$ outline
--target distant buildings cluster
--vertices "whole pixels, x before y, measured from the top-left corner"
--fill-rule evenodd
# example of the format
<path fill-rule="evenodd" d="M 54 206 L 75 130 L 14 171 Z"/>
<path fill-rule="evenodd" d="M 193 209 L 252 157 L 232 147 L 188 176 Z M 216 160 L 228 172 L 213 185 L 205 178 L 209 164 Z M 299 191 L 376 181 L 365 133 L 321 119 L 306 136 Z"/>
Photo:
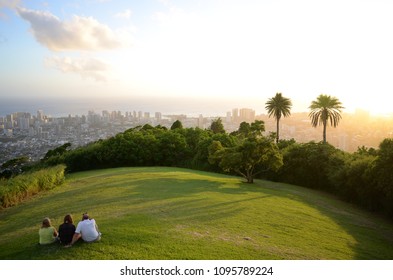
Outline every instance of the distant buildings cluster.
<path fill-rule="evenodd" d="M 200 114 L 198 118 L 193 117 L 191 118 L 184 114 L 176 115 L 167 115 L 163 116 L 161 112 L 155 112 L 153 117 L 149 112 L 136 111 L 130 112 L 113 111 L 111 112 L 105 110 L 100 114 L 93 111 L 88 111 L 87 115 L 77 116 L 79 115 L 55 118 L 45 115 L 42 110 L 38 110 L 35 116 L 26 112 L 18 112 L 6 115 L 5 117 L 0 116 L 0 136 L 11 137 L 20 135 L 43 139 L 46 139 L 53 135 L 61 135 L 72 127 L 73 132 L 83 132 L 95 127 L 102 128 L 112 127 L 118 125 L 135 126 L 149 124 L 153 126 L 160 125 L 170 127 L 174 121 L 180 120 L 184 127 L 197 127 L 205 129 L 210 125 L 212 119 L 215 119 L 219 117 L 204 117 Z M 256 118 L 254 110 L 247 108 L 235 108 L 224 117 L 220 117 L 226 125 L 227 130 L 236 130 L 241 122 L 253 122 Z"/>
<path fill-rule="evenodd" d="M 0 148 L 2 152 L 0 155 L 0 165 L 8 160 L 21 156 L 28 156 L 33 160 L 37 160 L 43 157 L 47 151 L 68 142 L 74 147 L 82 146 L 94 141 L 111 137 L 130 128 L 147 124 L 154 126 L 160 125 L 169 128 L 176 120 L 180 120 L 185 128 L 196 127 L 207 129 L 210 125 L 212 120 L 219 117 L 203 117 L 203 114 L 196 117 L 188 117 L 184 114 L 176 115 L 164 115 L 160 112 L 155 112 L 153 116 L 149 112 L 135 111 L 122 113 L 121 111 L 111 111 L 105 110 L 100 113 L 90 111 L 85 115 L 70 115 L 63 117 L 53 117 L 46 115 L 42 110 L 38 110 L 35 115 L 28 112 L 17 112 L 4 116 L 0 116 Z M 251 122 L 255 120 L 255 111 L 251 109 L 233 109 L 232 113 L 229 112 L 225 118 L 221 117 L 228 131 L 236 130 L 241 121 Z"/>
<path fill-rule="evenodd" d="M 183 114 L 177 115 L 164 115 L 160 112 L 151 113 L 139 111 L 126 112 L 105 110 L 100 113 L 90 111 L 85 115 L 68 116 L 55 118 L 46 115 L 42 110 L 38 110 L 35 115 L 27 112 L 18 112 L 4 116 L 0 116 L 0 164 L 10 159 L 22 156 L 28 156 L 33 160 L 37 160 L 43 157 L 47 151 L 68 142 L 74 147 L 82 146 L 94 141 L 111 137 L 130 128 L 147 124 L 154 126 L 160 125 L 169 128 L 177 120 L 181 121 L 184 128 L 196 127 L 207 129 L 213 120 L 220 117 L 227 132 L 237 131 L 241 122 L 246 122 L 250 123 L 256 120 L 261 120 L 265 122 L 266 133 L 275 132 L 276 128 L 275 120 L 263 114 L 258 116 L 252 108 L 234 108 L 224 116 L 206 117 L 202 115 L 195 117 L 189 117 Z M 336 147 L 346 151 L 354 151 L 360 146 L 377 147 L 384 138 L 393 137 L 393 120 L 389 118 L 377 119 L 371 117 L 363 111 L 358 111 L 354 114 L 345 114 L 337 129 L 328 128 L 328 142 Z M 294 113 L 289 117 L 281 120 L 280 139 L 294 139 L 298 142 L 321 141 L 322 133 L 321 128 L 313 128 L 307 113 Z"/>

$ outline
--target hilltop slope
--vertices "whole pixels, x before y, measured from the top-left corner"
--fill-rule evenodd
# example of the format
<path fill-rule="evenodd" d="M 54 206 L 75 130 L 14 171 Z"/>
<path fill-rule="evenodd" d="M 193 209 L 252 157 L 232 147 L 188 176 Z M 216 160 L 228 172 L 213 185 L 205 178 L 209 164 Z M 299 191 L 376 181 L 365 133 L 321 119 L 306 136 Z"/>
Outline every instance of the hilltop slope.
<path fill-rule="evenodd" d="M 393 228 L 392 224 L 323 193 L 300 187 L 258 180 L 253 184 L 243 183 L 240 178 L 179 168 L 119 168 L 78 173 L 68 176 L 65 186 L 48 192 L 18 206 L 0 211 L 0 259 L 212 259 L 393 259 Z M 42 219 L 48 215 L 57 228 L 66 213 L 72 213 L 76 222 L 86 210 L 95 218 L 103 234 L 101 242 L 93 244 L 79 243 L 68 249 L 56 245 L 38 246 L 38 230 Z"/>

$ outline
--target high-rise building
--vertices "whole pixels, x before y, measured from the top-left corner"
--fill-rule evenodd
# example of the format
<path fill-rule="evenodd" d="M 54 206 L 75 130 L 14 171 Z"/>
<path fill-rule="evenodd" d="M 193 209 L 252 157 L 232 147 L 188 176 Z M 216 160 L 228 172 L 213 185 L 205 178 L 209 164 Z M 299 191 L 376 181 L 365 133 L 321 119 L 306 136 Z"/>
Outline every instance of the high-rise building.
<path fill-rule="evenodd" d="M 6 121 L 5 128 L 8 129 L 12 129 L 14 126 L 14 121 L 13 116 L 14 115 L 10 114 L 6 116 Z"/>
<path fill-rule="evenodd" d="M 108 124 L 109 123 L 111 119 L 111 115 L 110 115 L 109 111 L 105 110 L 103 111 L 102 112 L 102 120 L 104 124 Z"/>
<path fill-rule="evenodd" d="M 22 117 L 18 119 L 18 125 L 19 129 L 24 130 L 29 130 L 30 124 L 30 120 L 28 118 L 24 118 Z"/>
<path fill-rule="evenodd" d="M 231 123 L 232 121 L 232 119 L 231 112 L 227 112 L 226 115 L 226 123 Z"/>
<path fill-rule="evenodd" d="M 110 115 L 109 111 L 105 110 L 103 110 L 102 113 L 102 117 L 106 118 L 110 116 Z"/>
<path fill-rule="evenodd" d="M 240 121 L 251 122 L 255 121 L 255 111 L 251 109 L 247 108 L 241 108 L 239 112 L 239 117 Z"/>
<path fill-rule="evenodd" d="M 234 108 L 233 110 L 232 108 L 232 122 L 237 122 L 239 119 L 239 112 L 238 108 Z"/>
<path fill-rule="evenodd" d="M 198 118 L 198 126 L 199 128 L 204 129 L 204 122 L 205 124 L 203 116 L 201 113 Z"/>
<path fill-rule="evenodd" d="M 44 119 L 44 114 L 43 110 L 38 110 L 37 113 L 37 120 L 39 121 L 43 121 Z"/>
<path fill-rule="evenodd" d="M 37 130 L 37 134 L 38 138 L 42 138 L 42 135 L 43 131 L 42 127 L 38 127 Z"/>

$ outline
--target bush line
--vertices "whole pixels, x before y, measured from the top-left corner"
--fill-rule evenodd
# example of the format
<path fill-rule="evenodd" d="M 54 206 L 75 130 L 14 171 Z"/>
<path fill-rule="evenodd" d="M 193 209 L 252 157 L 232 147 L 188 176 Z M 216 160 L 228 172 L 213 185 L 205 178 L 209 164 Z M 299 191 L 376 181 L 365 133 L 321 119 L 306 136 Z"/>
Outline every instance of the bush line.
<path fill-rule="evenodd" d="M 19 175 L 8 180 L 0 181 L 0 208 L 6 208 L 17 205 L 22 201 L 43 191 L 52 189 L 62 184 L 65 180 L 65 165 L 58 165 L 56 166 L 47 168 L 37 171 L 29 173 Z"/>

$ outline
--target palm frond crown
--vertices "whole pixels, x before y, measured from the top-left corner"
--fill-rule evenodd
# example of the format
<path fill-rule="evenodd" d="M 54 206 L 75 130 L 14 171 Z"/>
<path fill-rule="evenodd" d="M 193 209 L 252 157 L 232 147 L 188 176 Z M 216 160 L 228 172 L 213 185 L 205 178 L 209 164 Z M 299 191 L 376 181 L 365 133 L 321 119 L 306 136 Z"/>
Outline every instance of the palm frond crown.
<path fill-rule="evenodd" d="M 310 111 L 309 116 L 311 119 L 312 126 L 315 127 L 319 125 L 323 125 L 323 143 L 327 143 L 326 130 L 328 121 L 330 121 L 330 124 L 335 127 L 337 126 L 341 118 L 341 110 L 344 109 L 341 102 L 335 97 L 327 95 L 322 94 L 317 97 L 317 100 L 313 101 L 309 107 Z"/>
<path fill-rule="evenodd" d="M 277 93 L 274 97 L 269 99 L 266 103 L 265 109 L 267 110 L 269 117 L 274 116 L 277 124 L 276 139 L 277 144 L 279 140 L 279 123 L 282 116 L 286 117 L 290 115 L 290 111 L 292 106 L 292 103 L 290 99 L 283 97 L 281 93 Z"/>
<path fill-rule="evenodd" d="M 322 94 L 318 96 L 317 100 L 312 101 L 311 105 L 308 107 L 311 111 L 309 115 L 311 119 L 312 125 L 314 127 L 321 125 L 326 125 L 328 120 L 333 127 L 337 126 L 341 118 L 341 110 L 344 109 L 341 102 L 335 97 L 327 95 Z"/>
<path fill-rule="evenodd" d="M 269 99 L 266 103 L 265 109 L 267 110 L 269 117 L 274 116 L 275 119 L 279 119 L 283 116 L 286 117 L 290 115 L 290 112 L 292 105 L 291 99 L 283 97 L 281 93 L 277 93 L 274 97 Z"/>

